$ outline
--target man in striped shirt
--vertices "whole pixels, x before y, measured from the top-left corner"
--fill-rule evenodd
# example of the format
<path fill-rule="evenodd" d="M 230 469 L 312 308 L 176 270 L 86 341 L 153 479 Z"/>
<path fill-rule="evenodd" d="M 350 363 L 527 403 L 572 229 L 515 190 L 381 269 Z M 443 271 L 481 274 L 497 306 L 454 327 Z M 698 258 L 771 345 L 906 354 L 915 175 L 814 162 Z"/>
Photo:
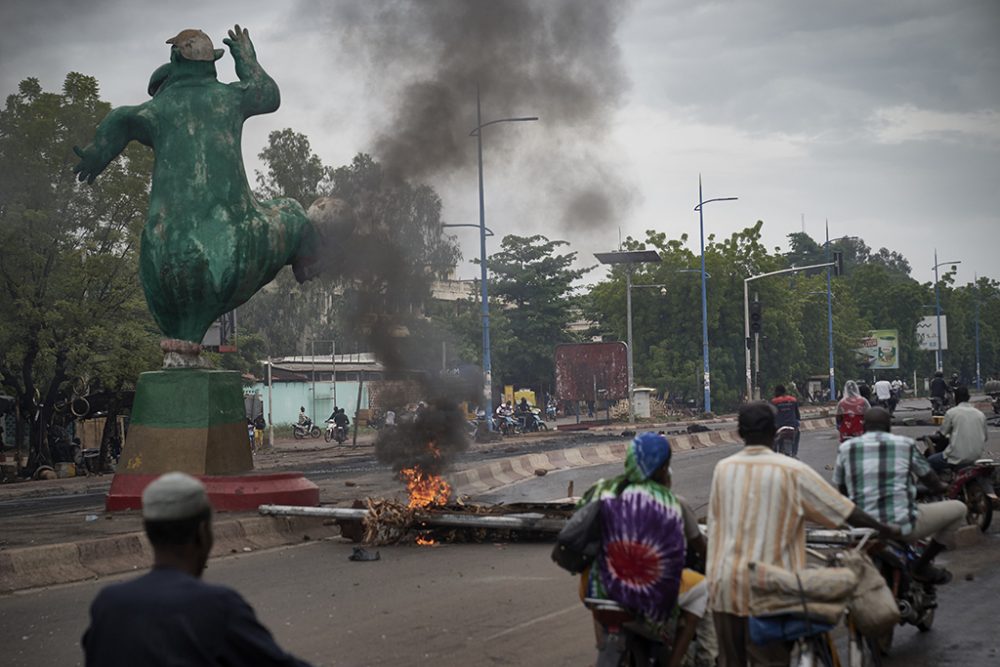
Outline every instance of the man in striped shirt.
<path fill-rule="evenodd" d="M 790 649 L 785 641 L 756 646 L 749 640 L 750 592 L 749 562 L 777 565 L 793 572 L 806 567 L 805 523 L 811 521 L 829 527 L 842 526 L 845 522 L 855 526 L 873 528 L 890 537 L 899 537 L 900 529 L 885 525 L 864 513 L 804 462 L 773 452 L 772 444 L 776 432 L 774 407 L 764 402 L 753 402 L 742 407 L 739 414 L 739 433 L 747 445 L 742 451 L 719 462 L 713 474 L 708 513 L 708 548 L 706 577 L 709 588 L 709 607 L 713 612 L 718 638 L 721 667 L 789 665 Z"/>
<path fill-rule="evenodd" d="M 931 503 L 917 503 L 914 479 L 918 479 L 933 491 L 944 492 L 947 488 L 933 471 L 928 461 L 917 449 L 913 439 L 891 433 L 891 415 L 885 408 L 875 407 L 866 411 L 864 418 L 865 434 L 840 444 L 832 481 L 857 505 L 882 521 L 900 525 L 903 541 L 912 542 L 930 537 L 931 539 L 912 569 L 915 579 L 941 584 L 951 580 L 948 571 L 931 566 L 933 558 L 946 548 L 954 548 L 956 531 L 964 525 L 966 507 L 961 501 L 953 500 Z"/>

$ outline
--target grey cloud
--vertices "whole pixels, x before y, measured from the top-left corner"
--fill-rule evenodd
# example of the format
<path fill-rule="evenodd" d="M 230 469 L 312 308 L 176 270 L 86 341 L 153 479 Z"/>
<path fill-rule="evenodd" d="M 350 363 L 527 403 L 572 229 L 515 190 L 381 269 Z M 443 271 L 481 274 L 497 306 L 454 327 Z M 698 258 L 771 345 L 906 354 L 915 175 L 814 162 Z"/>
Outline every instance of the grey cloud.
<path fill-rule="evenodd" d="M 865 122 L 874 104 L 908 104 L 942 111 L 996 107 L 1000 101 L 996 72 L 1000 66 L 1000 41 L 994 37 L 1000 18 L 1000 5 L 992 1 L 877 3 L 859 1 L 803 4 L 789 0 L 765 2 L 659 3 L 655 18 L 647 16 L 641 25 L 629 24 L 627 38 L 639 40 L 655 49 L 656 56 L 642 57 L 646 79 L 636 74 L 638 87 L 658 89 L 657 99 L 684 108 L 711 122 L 738 122 L 749 128 L 810 134 L 837 128 L 849 134 L 852 125 Z"/>

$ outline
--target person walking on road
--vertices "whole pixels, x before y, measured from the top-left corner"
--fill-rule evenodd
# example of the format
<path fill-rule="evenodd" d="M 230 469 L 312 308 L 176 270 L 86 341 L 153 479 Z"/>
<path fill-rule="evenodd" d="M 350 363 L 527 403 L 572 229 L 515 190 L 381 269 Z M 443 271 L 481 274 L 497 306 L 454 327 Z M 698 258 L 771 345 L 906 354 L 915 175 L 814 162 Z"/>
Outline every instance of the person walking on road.
<path fill-rule="evenodd" d="M 163 475 L 149 485 L 143 493 L 143 515 L 145 532 L 154 550 L 154 563 L 151 571 L 135 580 L 108 586 L 99 593 L 90 608 L 90 623 L 82 639 L 86 667 L 155 667 L 172 665 L 233 667 L 242 666 L 309 667 L 305 663 L 282 650 L 248 604 L 237 592 L 225 587 L 206 583 L 201 580 L 213 543 L 211 523 L 212 512 L 205 489 L 200 481 L 184 473 L 174 472 Z"/>
<path fill-rule="evenodd" d="M 951 500 L 929 503 L 917 503 L 915 480 L 919 480 L 932 490 L 944 492 L 948 489 L 932 470 L 928 460 L 919 452 L 913 439 L 891 433 L 891 416 L 885 408 L 875 407 L 865 413 L 864 424 L 865 432 L 862 436 L 848 440 L 840 445 L 833 475 L 834 484 L 865 511 L 880 520 L 900 526 L 903 541 L 911 543 L 931 537 L 930 542 L 912 567 L 913 574 L 918 580 L 941 584 L 950 580 L 950 573 L 932 566 L 933 558 L 946 548 L 954 548 L 957 530 L 965 524 L 966 507 L 961 501 Z"/>
<path fill-rule="evenodd" d="M 804 462 L 774 452 L 771 447 L 776 431 L 776 411 L 772 405 L 759 401 L 744 405 L 738 413 L 738 433 L 747 446 L 741 451 L 717 463 L 712 479 L 708 511 L 708 550 L 706 574 L 709 591 L 709 608 L 713 611 L 722 667 L 788 666 L 790 657 L 789 644 L 780 641 L 761 645 L 751 643 L 749 634 L 751 562 L 775 565 L 794 572 L 806 568 L 805 523 L 811 521 L 833 529 L 846 524 L 874 529 L 894 539 L 901 534 L 897 527 L 886 525 L 865 513 Z"/>
<path fill-rule="evenodd" d="M 836 411 L 836 420 L 840 441 L 843 442 L 849 438 L 859 436 L 864 433 L 864 414 L 871 406 L 867 399 L 861 396 L 859 388 L 855 381 L 850 380 L 845 383 L 844 396 L 838 403 Z"/>
<path fill-rule="evenodd" d="M 956 405 L 945 413 L 941 433 L 949 439 L 949 444 L 944 450 L 929 457 L 928 461 L 935 472 L 942 472 L 950 466 L 960 466 L 970 464 L 983 457 L 988 436 L 987 424 L 985 414 L 970 403 L 970 393 L 967 387 L 962 386 L 954 391 Z"/>

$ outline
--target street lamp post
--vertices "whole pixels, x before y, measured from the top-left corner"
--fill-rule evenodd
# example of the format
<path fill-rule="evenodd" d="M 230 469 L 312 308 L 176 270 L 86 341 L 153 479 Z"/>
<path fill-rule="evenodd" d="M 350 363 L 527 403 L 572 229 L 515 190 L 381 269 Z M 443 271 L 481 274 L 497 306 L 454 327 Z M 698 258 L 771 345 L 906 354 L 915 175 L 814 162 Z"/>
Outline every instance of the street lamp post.
<path fill-rule="evenodd" d="M 753 281 L 772 276 L 799 272 L 819 268 L 832 267 L 832 263 L 819 264 L 801 267 L 793 267 L 786 269 L 770 272 L 749 277 L 744 280 L 744 305 L 745 327 L 745 371 L 746 393 L 747 401 L 752 400 L 753 393 L 750 346 L 750 323 L 749 300 L 749 283 Z"/>
<path fill-rule="evenodd" d="M 936 360 L 936 371 L 943 371 L 942 341 L 941 314 L 939 286 L 939 275 L 938 270 L 940 266 L 947 265 L 955 265 L 961 263 L 961 261 L 942 262 L 938 263 L 936 248 L 934 254 L 935 264 L 933 268 L 935 275 L 935 299 L 936 319 L 937 337 Z"/>
<path fill-rule="evenodd" d="M 976 360 L 976 389 L 980 391 L 982 387 L 981 382 L 980 352 L 980 291 L 978 283 L 978 276 L 974 273 L 975 296 L 976 300 L 975 319 L 975 338 Z"/>
<path fill-rule="evenodd" d="M 704 397 L 703 406 L 706 413 L 711 412 L 711 388 L 707 320 L 707 294 L 705 266 L 705 257 L 703 205 L 715 201 L 726 201 L 737 200 L 737 197 L 714 198 L 707 200 L 703 199 L 701 175 L 699 173 L 699 203 L 694 210 L 699 212 L 701 257 L 701 288 L 703 356 L 703 377 Z"/>
<path fill-rule="evenodd" d="M 480 91 L 477 84 L 477 126 L 469 134 L 477 138 L 480 234 L 481 285 L 482 341 L 485 420 L 488 429 L 492 430 L 492 387 L 489 318 L 486 251 L 486 242 L 487 230 L 485 222 L 482 134 L 482 129 L 490 125 L 507 122 L 537 121 L 538 117 L 516 117 L 497 119 L 483 124 L 481 117 Z"/>
<path fill-rule="evenodd" d="M 631 283 L 633 265 L 641 263 L 658 263 L 662 260 L 656 251 L 648 250 L 640 251 L 621 251 L 605 253 L 595 253 L 595 257 L 603 264 L 626 264 L 626 321 L 627 337 L 627 398 L 630 423 L 635 423 L 635 418 L 633 394 L 634 385 L 631 296 L 632 282 Z"/>

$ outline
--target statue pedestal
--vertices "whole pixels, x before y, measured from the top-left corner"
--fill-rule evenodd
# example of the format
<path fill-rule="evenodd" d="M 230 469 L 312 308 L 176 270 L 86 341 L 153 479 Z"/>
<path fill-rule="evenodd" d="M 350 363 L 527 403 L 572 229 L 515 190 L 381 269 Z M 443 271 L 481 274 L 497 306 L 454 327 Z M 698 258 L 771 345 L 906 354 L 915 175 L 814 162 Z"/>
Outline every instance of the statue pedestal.
<path fill-rule="evenodd" d="M 177 368 L 140 374 L 129 430 L 118 468 L 106 500 L 106 510 L 141 509 L 141 495 L 146 486 L 158 476 L 169 471 L 181 471 L 200 478 L 206 485 L 211 502 L 217 510 L 252 510 L 262 503 L 318 505 L 319 489 L 299 473 L 253 474 L 253 461 L 249 444 L 241 378 L 238 372 L 190 368 Z"/>

